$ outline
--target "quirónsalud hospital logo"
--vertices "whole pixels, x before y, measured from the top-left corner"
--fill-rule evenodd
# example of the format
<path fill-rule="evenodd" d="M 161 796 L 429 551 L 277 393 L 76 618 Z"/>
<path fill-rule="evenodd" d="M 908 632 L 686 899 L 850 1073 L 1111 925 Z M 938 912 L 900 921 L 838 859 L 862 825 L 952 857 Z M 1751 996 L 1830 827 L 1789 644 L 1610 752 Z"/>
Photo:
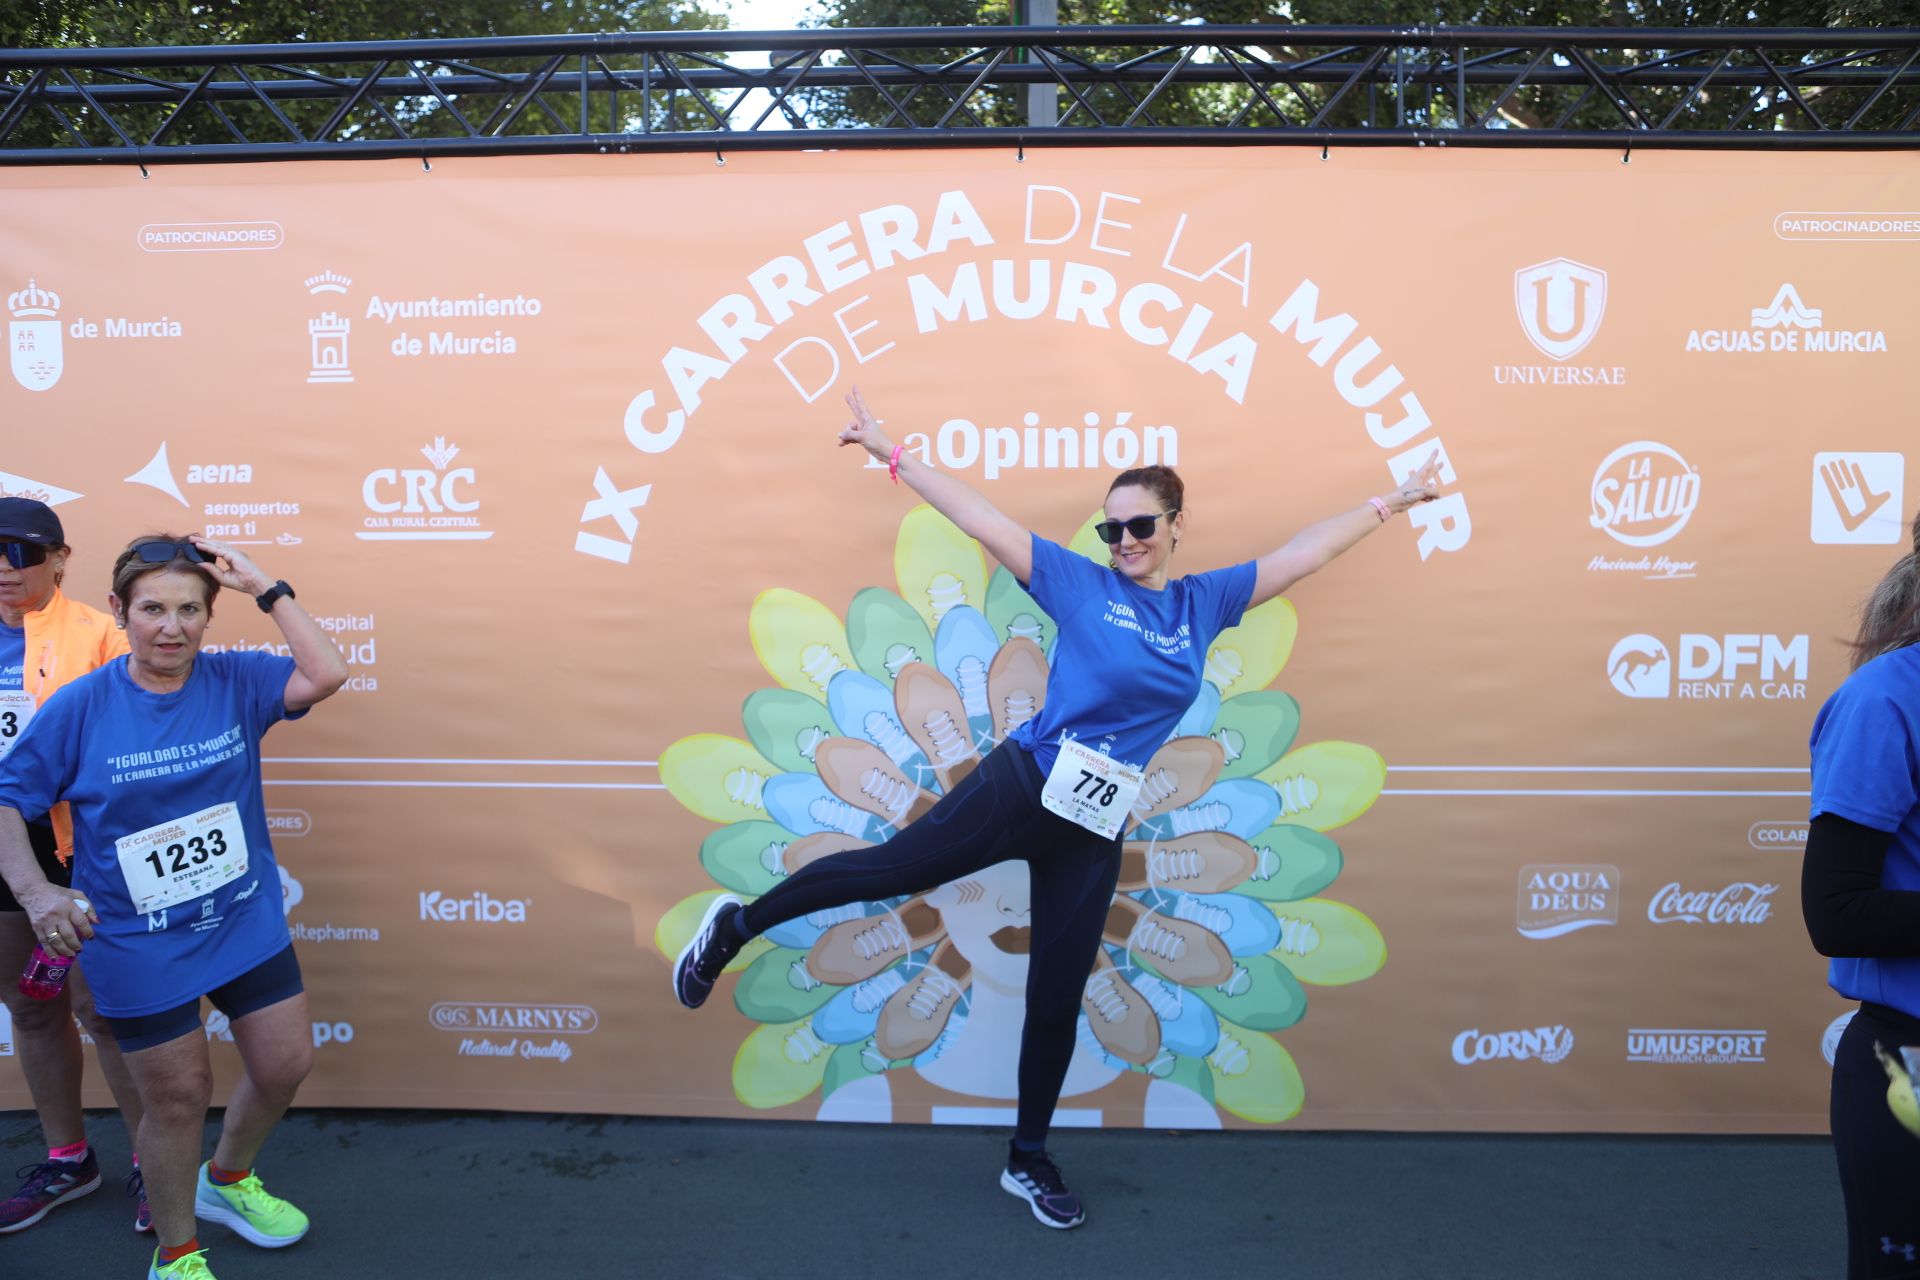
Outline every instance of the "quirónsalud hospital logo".
<path fill-rule="evenodd" d="M 26 288 L 7 296 L 12 317 L 9 330 L 9 346 L 12 371 L 17 381 L 29 391 L 44 391 L 57 384 L 63 369 L 62 337 L 58 317 L 61 300 L 58 294 L 38 287 L 36 280 L 30 279 Z"/>
<path fill-rule="evenodd" d="M 1586 347 L 1597 333 L 1603 316 L 1607 294 L 1607 272 L 1562 257 L 1521 268 L 1515 274 L 1515 298 L 1519 320 L 1528 338 L 1543 353 L 1553 360 L 1567 360 Z"/>
<path fill-rule="evenodd" d="M 1387 949 L 1375 924 L 1356 908 L 1322 896 L 1344 867 L 1341 847 L 1325 833 L 1360 817 L 1381 794 L 1386 765 L 1371 747 L 1335 740 L 1295 746 L 1301 708 L 1272 684 L 1289 656 L 1298 627 L 1294 607 L 1282 598 L 1252 610 L 1210 648 L 1199 697 L 1152 758 L 1124 840 L 1118 888 L 1083 991 L 1078 1041 L 1065 1095 L 1095 1095 L 1129 1075 L 1146 1078 L 1145 1124 L 1217 1125 L 1218 1109 L 1257 1124 L 1279 1124 L 1298 1113 L 1305 1097 L 1300 1072 L 1277 1036 L 1306 1014 L 1306 988 L 1364 981 L 1383 966 Z M 756 656 L 779 686 L 750 693 L 741 711 L 746 738 L 696 732 L 660 754 L 661 781 L 682 806 L 717 826 L 698 851 L 704 872 L 723 889 L 752 899 L 820 855 L 878 843 L 916 820 L 1043 704 L 1056 625 L 1002 566 L 989 576 L 980 546 L 927 505 L 904 516 L 892 558 L 899 590 L 860 589 L 842 617 L 809 596 L 776 586 L 758 595 L 746 623 Z M 822 1118 L 892 1119 L 896 1102 L 929 1088 L 989 1099 L 1012 1097 L 1030 932 L 1026 865 L 1014 860 L 918 895 L 816 913 L 771 929 L 734 960 L 734 1004 L 753 1024 L 732 1064 L 734 1095 L 751 1108 L 784 1107 L 819 1093 Z M 678 953 L 718 890 L 702 890 L 669 909 L 654 933 L 664 955 Z M 1105 563 L 1090 517 L 1071 549 Z"/>

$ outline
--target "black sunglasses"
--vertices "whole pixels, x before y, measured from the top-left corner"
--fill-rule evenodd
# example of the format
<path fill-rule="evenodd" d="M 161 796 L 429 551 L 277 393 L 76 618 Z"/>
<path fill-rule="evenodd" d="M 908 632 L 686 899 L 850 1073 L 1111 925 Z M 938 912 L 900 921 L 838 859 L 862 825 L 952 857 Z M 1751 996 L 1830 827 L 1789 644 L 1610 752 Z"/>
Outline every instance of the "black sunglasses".
<path fill-rule="evenodd" d="M 35 543 L 10 541 L 0 544 L 0 554 L 12 568 L 19 570 L 40 565 L 45 562 L 48 556 L 48 547 Z"/>
<path fill-rule="evenodd" d="M 208 563 L 208 559 L 192 542 L 184 540 L 177 542 L 156 539 L 137 543 L 130 550 L 138 561 L 145 564 L 166 564 L 177 558 L 183 558 L 195 564 Z"/>
<path fill-rule="evenodd" d="M 1170 518 L 1179 513 L 1177 508 L 1167 512 L 1136 516 L 1123 521 L 1108 520 L 1097 523 L 1094 527 L 1096 534 L 1108 545 L 1117 545 L 1122 541 L 1123 532 L 1130 534 L 1137 540 L 1145 540 L 1153 535 L 1156 522 L 1162 518 Z"/>

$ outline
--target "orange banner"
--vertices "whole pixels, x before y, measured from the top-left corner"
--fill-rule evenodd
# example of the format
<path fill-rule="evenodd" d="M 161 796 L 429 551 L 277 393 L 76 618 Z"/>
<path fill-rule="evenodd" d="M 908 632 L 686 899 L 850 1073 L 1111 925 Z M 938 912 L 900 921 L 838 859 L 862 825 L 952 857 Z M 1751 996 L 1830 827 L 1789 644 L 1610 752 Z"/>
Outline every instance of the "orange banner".
<path fill-rule="evenodd" d="M 978 547 L 834 438 L 857 382 L 904 445 L 1047 537 L 1094 555 L 1090 525 L 1113 471 L 1147 461 L 1177 465 L 1190 495 L 1176 572 L 1247 560 L 1441 457 L 1446 490 L 1218 640 L 1185 734 L 1220 744 L 1178 834 L 1226 832 L 1244 858 L 1191 893 L 1144 860 L 1122 893 L 1232 962 L 1229 977 L 1185 971 L 1116 937 L 1090 983 L 1062 1124 L 1810 1132 L 1824 1129 L 1828 1050 L 1843 1012 L 1795 909 L 1811 714 L 1843 676 L 1852 607 L 1890 561 L 1919 494 L 1903 397 L 1920 185 L 1908 156 L 1415 151 L 1194 150 L 854 153 L 293 164 L 0 173 L 0 273 L 10 308 L 0 487 L 56 503 L 74 545 L 67 590 L 99 604 L 114 550 L 143 530 L 200 530 L 247 546 L 336 636 L 354 672 L 347 692 L 267 739 L 267 804 L 320 1045 L 306 1103 L 983 1122 L 1011 1116 L 1026 885 L 1017 863 L 925 897 L 910 957 L 882 970 L 825 960 L 853 932 L 903 918 L 897 901 L 795 923 L 752 945 L 700 1015 L 672 1003 L 666 968 L 714 892 L 764 893 L 816 834 L 882 835 L 904 817 L 816 747 L 836 737 L 914 759 L 902 664 L 931 663 L 968 708 L 973 750 L 995 738 L 981 675 L 1016 637 L 1047 645 L 1052 622 Z M 226 601 L 208 641 L 239 649 L 280 643 L 266 618 Z M 28 1103 L 0 1021 L 0 1107 Z"/>

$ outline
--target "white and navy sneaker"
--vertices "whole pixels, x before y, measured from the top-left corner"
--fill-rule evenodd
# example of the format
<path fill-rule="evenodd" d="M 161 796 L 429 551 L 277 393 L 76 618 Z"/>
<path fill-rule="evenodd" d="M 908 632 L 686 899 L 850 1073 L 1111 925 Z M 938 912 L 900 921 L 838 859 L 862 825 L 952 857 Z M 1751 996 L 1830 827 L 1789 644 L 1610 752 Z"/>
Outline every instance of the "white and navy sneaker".
<path fill-rule="evenodd" d="M 1000 1179 L 1001 1188 L 1028 1201 L 1034 1215 L 1043 1225 L 1057 1229 L 1071 1229 L 1085 1221 L 1085 1210 L 1079 1198 L 1066 1187 L 1057 1167 L 1044 1150 L 1029 1153 L 1010 1147 L 1009 1162 Z"/>
<path fill-rule="evenodd" d="M 741 899 L 729 894 L 722 894 L 710 905 L 693 937 L 677 956 L 672 973 L 674 995 L 685 1008 L 696 1009 L 703 1005 L 722 971 L 740 950 L 731 930 L 721 927 L 743 908 Z"/>

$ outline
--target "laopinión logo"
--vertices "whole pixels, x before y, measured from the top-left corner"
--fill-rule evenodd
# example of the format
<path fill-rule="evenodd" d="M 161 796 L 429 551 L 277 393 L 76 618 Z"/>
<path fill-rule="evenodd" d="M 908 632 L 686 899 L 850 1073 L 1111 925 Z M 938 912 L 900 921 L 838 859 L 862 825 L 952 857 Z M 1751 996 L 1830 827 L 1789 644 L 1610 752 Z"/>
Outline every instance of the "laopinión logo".
<path fill-rule="evenodd" d="M 1590 485 L 1590 525 L 1620 544 L 1642 550 L 1666 544 L 1684 529 L 1700 502 L 1700 472 L 1675 450 L 1659 442 L 1641 440 L 1619 446 L 1601 460 Z M 1587 565 L 1590 572 L 1632 572 L 1651 579 L 1694 578 L 1697 561 L 1677 561 L 1665 555 L 1612 557 L 1595 554 Z"/>
<path fill-rule="evenodd" d="M 1555 362 L 1551 365 L 1495 365 L 1493 379 L 1499 385 L 1586 385 L 1617 386 L 1625 384 L 1626 368 L 1619 366 L 1572 365 L 1566 362 L 1586 348 L 1598 334 L 1608 299 L 1608 274 L 1604 270 L 1566 258 L 1556 258 L 1518 269 L 1514 277 L 1515 305 L 1522 331 L 1535 348 Z"/>
<path fill-rule="evenodd" d="M 356 537 L 372 541 L 483 540 L 493 537 L 476 514 L 481 503 L 470 495 L 477 475 L 472 466 L 451 467 L 462 449 L 439 436 L 419 450 L 432 468 L 379 468 L 365 475 L 362 487 L 362 500 L 368 512 Z"/>
<path fill-rule="evenodd" d="M 1618 924 L 1620 873 L 1616 866 L 1592 864 L 1531 864 L 1520 869 L 1516 923 L 1520 935 L 1541 941 L 1590 927 Z"/>
<path fill-rule="evenodd" d="M 1736 882 L 1714 891 L 1684 889 L 1676 880 L 1662 887 L 1649 901 L 1648 920 L 1653 923 L 1763 924 L 1771 918 L 1772 896 L 1780 889 L 1776 883 Z"/>
<path fill-rule="evenodd" d="M 1877 329 L 1828 328 L 1824 309 L 1807 307 L 1795 287 L 1791 282 L 1780 285 L 1768 306 L 1750 308 L 1750 326 L 1742 328 L 1690 329 L 1683 349 L 1702 353 L 1885 354 L 1888 349 L 1885 332 Z"/>
<path fill-rule="evenodd" d="M 440 890 L 420 892 L 419 897 L 420 920 L 430 922 L 527 923 L 531 899 L 496 899 L 483 890 L 458 898 L 444 895 Z"/>
<path fill-rule="evenodd" d="M 1635 699 L 1753 700 L 1805 700 L 1810 646 L 1808 635 L 1785 636 L 1761 633 L 1681 634 L 1677 648 L 1678 663 L 1665 641 L 1643 632 L 1624 637 L 1613 646 L 1606 661 L 1606 677 L 1618 693 Z"/>
<path fill-rule="evenodd" d="M 600 1026 L 598 1012 L 588 1005 L 502 1002 L 437 1002 L 428 1011 L 428 1021 L 435 1029 L 463 1035 L 456 1052 L 466 1057 L 540 1059 L 564 1062 L 570 1059 L 574 1051 L 568 1037 L 592 1034 Z"/>
<path fill-rule="evenodd" d="M 1535 1060 L 1550 1064 L 1561 1062 L 1570 1054 L 1574 1043 L 1573 1031 L 1562 1023 L 1524 1030 L 1487 1033 L 1476 1028 L 1463 1031 L 1454 1038 L 1451 1048 L 1453 1060 L 1460 1065 L 1496 1060 Z"/>
<path fill-rule="evenodd" d="M 1763 1030 L 1669 1029 L 1635 1028 L 1628 1031 L 1626 1061 L 1644 1063 L 1725 1065 L 1743 1063 L 1764 1063 L 1767 1032 Z"/>

